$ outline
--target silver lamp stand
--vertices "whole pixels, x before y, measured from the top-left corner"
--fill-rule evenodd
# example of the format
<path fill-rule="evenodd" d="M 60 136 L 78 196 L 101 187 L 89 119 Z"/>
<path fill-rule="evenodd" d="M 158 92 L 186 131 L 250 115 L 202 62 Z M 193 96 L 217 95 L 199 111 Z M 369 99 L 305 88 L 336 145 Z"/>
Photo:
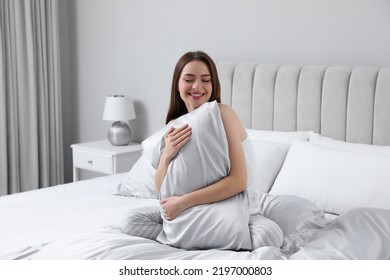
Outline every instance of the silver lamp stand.
<path fill-rule="evenodd" d="M 120 121 L 115 121 L 111 126 L 108 131 L 108 138 L 110 143 L 115 146 L 122 146 L 127 145 L 130 143 L 131 139 L 131 131 L 129 127 L 126 122 Z"/>

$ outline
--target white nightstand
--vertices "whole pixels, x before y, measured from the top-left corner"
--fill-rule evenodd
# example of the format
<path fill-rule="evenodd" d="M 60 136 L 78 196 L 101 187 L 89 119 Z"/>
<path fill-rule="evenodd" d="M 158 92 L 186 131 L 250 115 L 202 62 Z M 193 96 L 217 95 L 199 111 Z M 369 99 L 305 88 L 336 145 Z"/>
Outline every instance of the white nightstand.
<path fill-rule="evenodd" d="M 71 145 L 73 153 L 73 181 L 79 181 L 79 169 L 83 169 L 100 173 L 109 174 L 114 174 L 129 171 L 134 164 L 141 155 L 142 151 L 142 146 L 138 143 L 131 143 L 126 146 L 114 146 L 109 143 L 107 139 L 100 141 L 90 142 Z"/>

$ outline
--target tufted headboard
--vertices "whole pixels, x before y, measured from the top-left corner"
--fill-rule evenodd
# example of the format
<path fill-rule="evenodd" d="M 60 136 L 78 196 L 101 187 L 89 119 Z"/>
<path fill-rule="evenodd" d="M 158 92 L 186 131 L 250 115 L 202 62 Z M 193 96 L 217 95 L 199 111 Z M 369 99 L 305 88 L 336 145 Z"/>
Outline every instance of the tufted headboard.
<path fill-rule="evenodd" d="M 390 68 L 353 67 L 309 65 L 305 66 L 287 65 L 218 63 L 217 66 L 221 84 L 222 94 L 222 102 L 231 105 L 238 114 L 246 128 L 265 130 L 288 131 L 313 131 L 329 137 L 350 142 L 383 145 L 390 145 Z"/>

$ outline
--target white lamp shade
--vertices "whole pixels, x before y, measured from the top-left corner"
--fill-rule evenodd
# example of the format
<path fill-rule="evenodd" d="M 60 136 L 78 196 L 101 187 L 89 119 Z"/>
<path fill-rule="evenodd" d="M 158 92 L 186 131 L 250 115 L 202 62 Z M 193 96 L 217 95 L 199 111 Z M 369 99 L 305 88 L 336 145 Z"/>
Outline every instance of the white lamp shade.
<path fill-rule="evenodd" d="M 106 97 L 103 116 L 103 120 L 116 121 L 126 121 L 131 120 L 136 118 L 133 101 L 132 98 L 126 95 L 111 95 Z"/>

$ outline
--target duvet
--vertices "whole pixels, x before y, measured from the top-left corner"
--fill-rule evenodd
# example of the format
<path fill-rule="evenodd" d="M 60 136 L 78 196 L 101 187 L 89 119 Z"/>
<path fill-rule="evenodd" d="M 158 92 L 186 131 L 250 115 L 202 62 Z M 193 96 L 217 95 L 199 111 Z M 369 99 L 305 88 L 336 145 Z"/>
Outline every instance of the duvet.
<path fill-rule="evenodd" d="M 286 233 L 282 247 L 278 248 L 270 246 L 261 247 L 251 252 L 247 251 L 219 250 L 214 249 L 206 250 L 191 250 L 179 249 L 150 240 L 126 235 L 115 225 L 103 227 L 97 230 L 67 237 L 45 245 L 30 258 L 34 259 L 144 259 L 148 260 L 159 259 L 243 259 L 247 260 L 264 259 L 268 260 L 295 259 L 388 259 L 390 255 L 390 210 L 367 208 L 357 208 L 333 219 L 325 218 L 324 213 L 312 207 L 311 202 L 305 201 L 297 208 L 296 203 L 299 198 L 287 196 L 274 196 L 268 195 L 263 199 L 262 208 L 263 213 L 273 217 Z M 285 217 L 291 217 L 290 222 Z"/>

